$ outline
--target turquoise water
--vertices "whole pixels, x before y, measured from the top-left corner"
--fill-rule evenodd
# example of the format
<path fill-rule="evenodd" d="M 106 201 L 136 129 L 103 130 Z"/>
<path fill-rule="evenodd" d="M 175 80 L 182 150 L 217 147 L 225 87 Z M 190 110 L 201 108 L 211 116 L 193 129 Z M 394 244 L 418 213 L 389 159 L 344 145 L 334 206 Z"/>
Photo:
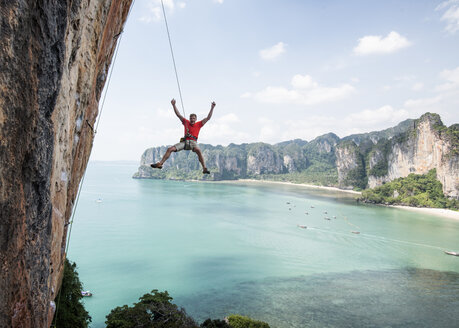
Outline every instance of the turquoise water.
<path fill-rule="evenodd" d="M 459 313 L 459 258 L 443 254 L 443 249 L 459 251 L 459 221 L 402 210 L 356 203 L 351 195 L 284 185 L 209 183 L 130 179 L 137 168 L 136 164 L 91 162 L 88 168 L 74 223 L 68 257 L 77 263 L 84 286 L 95 294 L 84 301 L 93 319 L 92 327 L 104 327 L 105 316 L 116 306 L 133 303 L 143 294 L 154 289 L 167 290 L 179 305 L 200 322 L 207 317 L 220 318 L 232 313 L 241 313 L 266 321 L 273 327 L 457 327 Z M 307 230 L 296 225 L 307 225 Z"/>

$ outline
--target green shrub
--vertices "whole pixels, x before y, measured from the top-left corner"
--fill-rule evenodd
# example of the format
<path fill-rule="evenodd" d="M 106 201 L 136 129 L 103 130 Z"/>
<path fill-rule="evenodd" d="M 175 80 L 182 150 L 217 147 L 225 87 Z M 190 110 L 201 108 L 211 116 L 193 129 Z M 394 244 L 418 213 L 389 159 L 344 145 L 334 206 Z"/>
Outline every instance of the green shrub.
<path fill-rule="evenodd" d="M 82 287 L 76 268 L 76 264 L 71 262 L 66 258 L 64 266 L 63 280 L 58 294 L 56 298 L 56 305 L 57 307 L 55 316 L 51 327 L 66 328 L 86 328 L 91 321 L 91 318 L 81 302 L 83 297 L 81 293 Z"/>
<path fill-rule="evenodd" d="M 250 317 L 239 315 L 230 315 L 228 318 L 229 323 L 232 328 L 269 328 L 269 326 L 267 323 L 249 318 Z"/>
<path fill-rule="evenodd" d="M 232 328 L 223 320 L 215 319 L 213 320 L 209 318 L 210 319 L 205 320 L 200 326 L 202 328 Z"/>
<path fill-rule="evenodd" d="M 372 203 L 397 204 L 419 207 L 424 207 L 447 208 L 457 210 L 459 209 L 459 201 L 455 199 L 447 199 L 443 193 L 441 182 L 436 179 L 436 170 L 432 169 L 428 173 L 423 175 L 411 174 L 404 178 L 396 179 L 376 188 L 363 191 L 360 200 Z"/>
<path fill-rule="evenodd" d="M 139 298 L 139 302 L 134 303 L 132 307 L 125 305 L 121 307 L 117 307 L 110 312 L 106 317 L 106 328 L 182 328 L 197 328 L 198 326 L 192 318 L 187 315 L 185 310 L 172 303 L 171 304 L 172 297 L 170 297 L 167 291 L 163 292 L 158 292 L 158 290 L 154 290 L 150 293 L 148 293 Z"/>

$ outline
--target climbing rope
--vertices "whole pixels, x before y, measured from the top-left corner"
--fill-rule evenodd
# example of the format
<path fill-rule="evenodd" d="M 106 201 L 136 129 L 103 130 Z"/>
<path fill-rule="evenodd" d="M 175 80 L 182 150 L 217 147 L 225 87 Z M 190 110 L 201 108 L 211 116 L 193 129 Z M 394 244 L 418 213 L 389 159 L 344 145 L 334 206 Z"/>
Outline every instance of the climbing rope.
<path fill-rule="evenodd" d="M 162 9 L 164 17 L 166 29 L 168 37 L 171 54 L 174 68 L 177 85 L 181 102 L 182 110 L 184 117 L 186 116 L 185 114 L 185 110 L 183 100 L 180 84 L 177 70 L 175 58 L 172 45 L 170 33 L 167 20 L 165 9 L 164 5 L 163 0 L 161 0 Z"/>
<path fill-rule="evenodd" d="M 94 139 L 99 125 L 107 94 L 109 88 L 112 75 L 115 65 L 117 56 L 123 33 L 123 29 L 112 38 L 117 42 L 113 59 L 113 63 L 108 78 L 102 103 L 101 104 L 99 113 L 96 124 L 94 130 L 87 120 L 86 122 L 89 126 L 94 134 Z M 65 249 L 65 256 L 67 256 L 70 243 L 71 236 L 73 224 L 75 216 L 77 210 L 82 188 L 83 186 L 86 173 L 85 169 L 78 190 L 70 221 L 66 225 L 70 225 L 66 244 Z M 60 291 L 58 299 L 56 306 L 56 311 L 53 320 L 57 318 L 60 303 L 61 293 Z M 126 19 L 126 23 L 128 20 L 136 0 L 133 0 L 128 12 Z M 52 327 L 56 328 L 56 324 Z M 65 261 L 64 264 L 65 267 Z"/>
<path fill-rule="evenodd" d="M 113 59 L 113 64 L 111 69 L 110 70 L 109 76 L 107 82 L 107 86 L 106 86 L 101 106 L 95 127 L 94 131 L 94 134 L 97 134 L 97 132 L 105 102 L 110 83 L 114 68 L 114 64 L 115 64 L 118 53 L 119 47 L 119 43 L 120 45 L 123 33 L 122 29 L 121 32 L 120 32 L 114 36 L 115 40 L 119 38 L 119 39 L 116 46 L 115 53 Z M 134 4 L 135 0 L 134 0 L 131 7 L 131 9 Z M 128 14 L 129 16 L 130 12 L 130 10 Z"/>

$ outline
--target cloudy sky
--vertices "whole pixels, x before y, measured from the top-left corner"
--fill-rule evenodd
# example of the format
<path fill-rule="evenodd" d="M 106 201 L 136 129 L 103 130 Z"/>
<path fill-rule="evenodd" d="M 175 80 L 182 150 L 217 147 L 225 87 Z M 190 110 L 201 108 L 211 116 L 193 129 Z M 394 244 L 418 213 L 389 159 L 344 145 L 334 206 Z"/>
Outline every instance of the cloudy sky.
<path fill-rule="evenodd" d="M 214 116 L 201 131 L 199 141 L 216 145 L 260 141 L 271 143 L 298 138 L 309 140 L 332 131 L 341 137 L 354 133 L 367 132 L 387 128 L 407 118 L 416 118 L 426 111 L 439 113 L 447 125 L 459 122 L 459 1 L 409 0 L 332 0 L 164 0 L 183 94 L 186 114 L 197 113 L 199 120 L 207 115 L 211 101 L 217 101 Z M 175 144 L 183 133 L 183 128 L 173 113 L 170 103 L 171 98 L 179 99 L 160 0 L 136 0 L 123 34 L 92 155 L 92 160 L 138 160 L 147 147 Z"/>

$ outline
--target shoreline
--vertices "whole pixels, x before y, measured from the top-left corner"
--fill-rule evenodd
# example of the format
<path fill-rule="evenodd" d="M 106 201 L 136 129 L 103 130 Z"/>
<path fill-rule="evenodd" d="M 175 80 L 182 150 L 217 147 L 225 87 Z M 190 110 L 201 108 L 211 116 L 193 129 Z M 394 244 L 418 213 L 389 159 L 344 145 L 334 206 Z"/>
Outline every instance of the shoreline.
<path fill-rule="evenodd" d="M 361 192 L 356 191 L 352 190 L 346 190 L 335 187 L 322 186 L 300 183 L 296 183 L 280 181 L 259 180 L 253 179 L 241 179 L 237 180 L 214 181 L 221 183 L 239 184 L 248 183 L 273 184 L 296 186 L 312 189 L 316 189 L 332 191 L 347 193 L 357 195 L 361 195 Z M 447 209 L 437 208 L 415 207 L 397 205 L 371 204 L 374 205 L 383 206 L 391 208 L 395 208 L 405 210 L 427 214 L 432 215 L 439 217 L 447 218 L 459 221 L 459 212 Z"/>
<path fill-rule="evenodd" d="M 457 220 L 459 221 L 459 212 L 448 209 L 436 208 L 418 207 L 414 207 L 399 205 L 381 205 L 383 206 L 401 209 L 416 212 L 433 215 L 452 219 Z"/>
<path fill-rule="evenodd" d="M 297 183 L 282 181 L 259 180 L 253 179 L 239 179 L 237 180 L 233 180 L 215 181 L 218 182 L 233 183 L 235 184 L 247 182 L 251 183 L 272 184 L 277 184 L 295 186 L 313 189 L 317 189 L 333 191 L 348 193 L 357 195 L 361 195 L 361 192 L 350 190 L 341 189 L 336 187 L 323 186 L 301 183 Z"/>

